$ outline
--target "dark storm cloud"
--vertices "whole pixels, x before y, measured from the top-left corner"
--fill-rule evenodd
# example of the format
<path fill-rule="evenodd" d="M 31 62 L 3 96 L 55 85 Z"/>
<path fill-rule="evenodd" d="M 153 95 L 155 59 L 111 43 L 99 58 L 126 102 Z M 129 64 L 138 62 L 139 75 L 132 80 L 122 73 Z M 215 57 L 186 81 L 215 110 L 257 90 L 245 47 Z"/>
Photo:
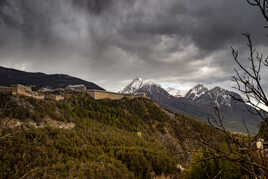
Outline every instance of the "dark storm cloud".
<path fill-rule="evenodd" d="M 122 81 L 138 76 L 150 79 L 161 79 L 169 81 L 180 82 L 184 81 L 199 82 L 210 84 L 216 82 L 224 82 L 230 79 L 233 63 L 231 59 L 230 45 L 241 47 L 245 43 L 240 33 L 247 32 L 253 33 L 258 46 L 267 46 L 263 19 L 257 10 L 248 6 L 245 0 L 205 0 L 201 1 L 175 0 L 52 0 L 0 0 L 0 64 L 16 67 L 22 67 L 27 70 L 36 71 L 67 73 L 100 83 L 109 88 L 114 88 L 119 86 L 115 81 Z"/>

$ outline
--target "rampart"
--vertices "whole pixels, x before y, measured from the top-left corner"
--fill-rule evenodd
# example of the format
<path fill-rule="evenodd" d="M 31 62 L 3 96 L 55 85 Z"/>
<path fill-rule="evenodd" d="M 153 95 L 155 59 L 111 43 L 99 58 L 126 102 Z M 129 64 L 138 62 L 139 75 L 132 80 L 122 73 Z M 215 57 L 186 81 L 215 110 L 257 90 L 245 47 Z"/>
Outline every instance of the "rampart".
<path fill-rule="evenodd" d="M 44 99 L 44 95 L 40 94 L 36 92 L 32 91 L 32 87 L 22 85 L 18 84 L 16 85 L 12 85 L 9 87 L 5 87 L 1 86 L 0 88 L 0 92 L 5 94 L 9 94 L 15 96 L 24 96 L 31 97 L 37 99 L 42 100 Z"/>
<path fill-rule="evenodd" d="M 109 92 L 100 90 L 89 90 L 88 93 L 90 96 L 96 100 L 104 99 L 119 100 L 124 98 L 133 99 L 137 97 L 146 97 L 146 95 L 144 94 L 140 94 L 136 96 L 135 95 L 127 94 L 122 94 L 113 92 Z"/>
<path fill-rule="evenodd" d="M 32 87 L 22 85 L 18 84 L 17 85 L 13 85 L 10 87 L 14 89 L 13 95 L 18 95 L 30 97 L 33 97 L 33 94 Z"/>
<path fill-rule="evenodd" d="M 11 94 L 15 93 L 15 88 L 10 87 L 0 86 L 0 93 L 8 94 L 12 95 Z"/>
<path fill-rule="evenodd" d="M 14 96 L 25 96 L 34 98 L 40 100 L 45 100 L 43 99 L 50 100 L 54 100 L 58 101 L 63 100 L 65 99 L 64 95 L 67 98 L 68 95 L 74 95 L 78 92 L 83 93 L 85 90 L 85 88 L 77 88 L 73 90 L 67 89 L 64 90 L 59 92 L 54 90 L 52 90 L 48 92 L 43 92 L 39 91 L 39 92 L 34 91 L 33 92 L 31 87 L 17 84 L 19 85 L 13 85 L 10 87 L 6 87 L 0 86 L 0 93 L 10 94 Z M 90 96 L 96 100 L 105 99 L 115 100 L 119 100 L 123 98 L 133 99 L 138 97 L 147 98 L 146 94 L 144 93 L 140 93 L 135 95 L 129 94 L 124 94 L 112 92 L 109 92 L 101 90 L 88 90 L 87 92 Z M 70 92 L 71 90 L 71 94 L 67 93 Z"/>
<path fill-rule="evenodd" d="M 70 85 L 66 87 L 65 90 L 72 92 L 82 93 L 86 93 L 87 91 L 87 87 L 83 85 Z"/>
<path fill-rule="evenodd" d="M 47 94 L 45 97 L 46 100 L 52 100 L 59 101 L 64 100 L 64 97 L 60 95 L 52 94 Z"/>

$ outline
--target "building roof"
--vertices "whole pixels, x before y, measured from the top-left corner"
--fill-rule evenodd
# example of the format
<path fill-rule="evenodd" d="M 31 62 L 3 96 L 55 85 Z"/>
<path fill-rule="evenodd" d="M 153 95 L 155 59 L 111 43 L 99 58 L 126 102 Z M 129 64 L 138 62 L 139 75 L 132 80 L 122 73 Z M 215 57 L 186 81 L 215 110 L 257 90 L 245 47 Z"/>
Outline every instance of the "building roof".
<path fill-rule="evenodd" d="M 86 86 L 82 84 L 77 84 L 79 85 L 69 85 L 65 88 L 79 88 L 86 87 Z"/>

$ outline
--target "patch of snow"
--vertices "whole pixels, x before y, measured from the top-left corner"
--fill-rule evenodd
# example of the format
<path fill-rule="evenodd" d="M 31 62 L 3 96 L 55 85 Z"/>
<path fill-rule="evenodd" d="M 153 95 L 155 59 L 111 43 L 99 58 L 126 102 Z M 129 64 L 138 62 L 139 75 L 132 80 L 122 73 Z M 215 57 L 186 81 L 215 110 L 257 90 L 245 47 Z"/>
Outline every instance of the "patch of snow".
<path fill-rule="evenodd" d="M 207 88 L 203 85 L 200 84 L 198 85 L 193 88 L 187 93 L 185 97 L 189 99 L 194 101 L 195 100 L 199 98 L 199 97 L 203 95 L 207 92 L 208 92 L 208 88 Z"/>
<path fill-rule="evenodd" d="M 232 98 L 229 91 L 226 90 L 219 87 L 216 87 L 211 90 L 208 92 L 212 95 L 209 96 L 215 96 L 215 104 L 219 107 L 221 105 L 222 105 L 226 106 L 231 107 Z"/>
<path fill-rule="evenodd" d="M 161 86 L 152 82 L 147 82 L 141 87 L 144 88 L 145 88 L 147 92 L 152 93 L 152 89 L 155 87 L 161 87 Z"/>
<path fill-rule="evenodd" d="M 127 94 L 134 94 L 138 89 L 142 88 L 143 84 L 144 83 L 142 78 L 135 78 L 132 82 L 125 87 L 121 92 L 120 90 L 120 93 Z"/>

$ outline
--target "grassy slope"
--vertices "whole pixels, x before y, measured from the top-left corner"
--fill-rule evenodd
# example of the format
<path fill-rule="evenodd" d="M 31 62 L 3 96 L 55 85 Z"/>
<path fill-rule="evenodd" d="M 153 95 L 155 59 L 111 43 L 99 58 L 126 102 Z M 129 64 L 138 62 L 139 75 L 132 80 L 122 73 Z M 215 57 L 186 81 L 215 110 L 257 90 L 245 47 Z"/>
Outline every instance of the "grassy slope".
<path fill-rule="evenodd" d="M 217 131 L 203 123 L 182 116 L 170 114 L 159 107 L 149 100 L 145 99 L 140 99 L 113 101 L 108 100 L 96 101 L 87 96 L 78 96 L 61 102 L 47 101 L 38 101 L 27 98 L 16 98 L 4 95 L 0 95 L 0 127 L 2 119 L 18 119 L 22 121 L 27 121 L 32 120 L 36 122 L 40 122 L 47 116 L 55 120 L 67 122 L 74 122 L 77 126 L 71 130 L 67 130 L 51 128 L 36 129 L 30 128 L 8 129 L 0 128 L 0 178 L 5 178 L 9 177 L 14 178 L 22 177 L 31 178 L 41 177 L 50 178 L 82 177 L 95 178 L 150 178 L 151 174 L 159 175 L 164 174 L 172 176 L 178 175 L 179 171 L 176 167 L 178 163 L 186 167 L 190 156 L 188 152 L 198 148 L 198 145 L 194 139 L 205 137 L 206 138 L 219 138 Z"/>

